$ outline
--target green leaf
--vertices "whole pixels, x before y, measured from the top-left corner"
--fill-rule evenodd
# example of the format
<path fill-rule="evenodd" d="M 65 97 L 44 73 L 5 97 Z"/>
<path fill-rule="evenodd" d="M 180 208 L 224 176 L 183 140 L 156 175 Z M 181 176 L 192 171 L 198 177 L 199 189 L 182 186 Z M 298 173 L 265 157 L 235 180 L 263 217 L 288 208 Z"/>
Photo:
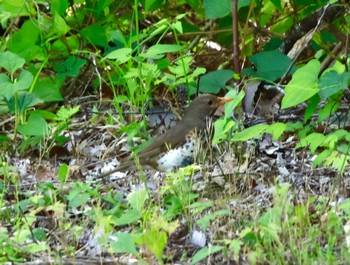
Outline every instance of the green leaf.
<path fill-rule="evenodd" d="M 129 233 L 125 233 L 119 232 L 121 233 L 117 233 L 113 234 L 109 237 L 111 249 L 114 253 L 130 253 L 136 255 L 134 256 L 139 256 L 135 246 L 135 243 L 132 237 Z"/>
<path fill-rule="evenodd" d="M 248 7 L 250 5 L 251 1 L 252 0 L 239 0 L 238 3 L 238 10 L 239 10 L 244 7 Z"/>
<path fill-rule="evenodd" d="M 121 49 L 117 49 L 107 54 L 104 58 L 105 59 L 116 59 L 118 64 L 122 64 L 128 61 L 132 58 L 131 53 L 132 55 L 132 49 L 130 48 L 119 48 Z"/>
<path fill-rule="evenodd" d="M 191 264 L 198 264 L 200 261 L 213 254 L 225 248 L 222 246 L 217 246 L 216 245 L 209 247 L 205 247 L 198 251 L 193 257 L 191 261 Z"/>
<path fill-rule="evenodd" d="M 66 35 L 66 34 L 70 29 L 70 28 L 66 23 L 64 19 L 57 13 L 55 13 L 54 18 L 54 25 L 53 29 L 54 31 L 57 35 L 59 37 Z"/>
<path fill-rule="evenodd" d="M 280 228 L 281 222 L 282 207 L 278 206 L 274 206 L 274 208 L 271 208 L 262 214 L 262 215 L 258 220 L 259 223 L 267 227 L 268 227 L 271 225 L 275 225 Z"/>
<path fill-rule="evenodd" d="M 34 59 L 39 60 L 45 60 L 47 57 L 47 53 L 45 45 L 41 45 L 41 35 L 42 33 L 38 27 L 38 25 L 33 22 L 35 20 L 26 20 L 19 31 L 14 32 L 7 44 L 8 49 L 13 52 L 19 55 L 29 62 L 29 61 Z"/>
<path fill-rule="evenodd" d="M 39 241 L 44 241 L 46 238 L 46 233 L 44 228 L 34 228 L 33 231 L 34 238 Z"/>
<path fill-rule="evenodd" d="M 19 69 L 23 68 L 25 61 L 23 58 L 14 53 L 7 51 L 3 52 L 0 52 L 0 67 L 2 67 L 6 69 L 12 75 Z"/>
<path fill-rule="evenodd" d="M 244 245 L 243 241 L 241 240 L 236 240 L 238 239 L 234 240 L 230 243 L 229 248 L 233 253 L 235 258 L 238 258 L 239 256 L 239 254 L 241 250 L 241 246 Z"/>
<path fill-rule="evenodd" d="M 62 16 L 64 15 L 68 7 L 68 0 L 52 0 L 50 6 L 50 10 L 52 14 L 54 14 L 56 13 Z"/>
<path fill-rule="evenodd" d="M 208 214 L 201 218 L 196 221 L 196 224 L 198 224 L 202 230 L 202 231 L 206 231 L 209 225 L 212 221 L 217 219 L 217 218 L 221 216 L 230 215 L 231 213 L 232 212 L 226 209 L 222 209 L 224 210 L 221 210 Z"/>
<path fill-rule="evenodd" d="M 181 34 L 183 34 L 183 29 L 182 22 L 178 21 L 174 22 L 172 25 L 171 23 L 172 28 L 176 30 Z"/>
<path fill-rule="evenodd" d="M 347 89 L 348 85 L 348 82 L 350 78 L 350 73 L 348 72 L 344 72 L 340 74 L 339 74 L 334 70 L 332 70 L 328 72 L 321 76 L 319 83 L 319 90 L 320 88 L 319 94 L 321 99 L 325 99 L 339 92 L 340 91 Z"/>
<path fill-rule="evenodd" d="M 323 144 L 326 138 L 327 137 L 322 134 L 318 133 L 314 132 L 316 133 L 312 133 L 304 138 L 302 138 L 298 144 L 297 143 L 296 148 L 300 148 L 308 146 L 310 146 L 310 149 L 312 154 L 315 153 L 316 149 Z"/>
<path fill-rule="evenodd" d="M 268 126 L 264 132 L 267 133 L 269 133 L 273 135 L 273 140 L 276 140 L 283 134 L 287 127 L 287 124 L 279 122 L 277 122 Z"/>
<path fill-rule="evenodd" d="M 234 110 L 242 101 L 245 95 L 245 91 L 243 90 L 241 90 L 237 95 L 237 91 L 236 91 L 233 89 L 232 89 L 224 96 L 227 97 L 233 98 L 233 100 L 229 102 L 224 105 L 225 114 L 225 118 L 227 118 L 231 115 Z"/>
<path fill-rule="evenodd" d="M 327 102 L 327 103 L 323 108 L 319 110 L 318 122 L 322 122 L 323 121 L 329 117 L 334 113 L 336 112 L 339 106 L 339 102 L 336 100 L 331 100 Z"/>
<path fill-rule="evenodd" d="M 34 243 L 29 243 L 24 245 L 23 248 L 24 251 L 31 253 L 45 252 L 49 250 L 49 248 L 50 248 L 46 242 L 41 242 L 40 244 Z"/>
<path fill-rule="evenodd" d="M 19 95 L 17 97 L 13 97 L 9 100 L 7 104 L 10 112 L 14 114 L 17 109 L 17 112 L 21 115 L 29 108 L 36 105 L 40 103 L 42 103 L 42 101 L 33 94 L 25 91 L 26 92 L 19 93 Z"/>
<path fill-rule="evenodd" d="M 251 139 L 259 135 L 269 126 L 265 124 L 259 124 L 254 126 L 253 126 L 243 130 L 243 131 L 236 133 L 235 134 L 231 139 L 231 141 L 246 141 Z"/>
<path fill-rule="evenodd" d="M 54 68 L 58 73 L 58 77 L 63 79 L 66 77 L 75 77 L 79 75 L 80 71 L 81 68 L 86 64 L 86 60 L 78 58 L 74 56 L 69 56 L 64 62 L 63 64 L 58 65 Z"/>
<path fill-rule="evenodd" d="M 70 190 L 68 195 L 67 197 L 69 201 L 69 207 L 74 208 L 84 205 L 89 201 L 90 201 L 90 196 L 88 192 L 88 191 L 83 189 L 78 186 L 75 186 Z"/>
<path fill-rule="evenodd" d="M 266 80 L 272 82 L 281 77 L 284 76 L 287 71 L 292 64 L 291 59 L 287 56 L 278 51 L 266 51 L 253 55 L 249 60 L 255 65 L 255 69 L 243 69 L 243 74 L 248 75 Z M 292 67 L 289 73 L 290 74 L 294 73 L 296 67 Z"/>
<path fill-rule="evenodd" d="M 148 198 L 148 192 L 144 189 L 138 189 L 128 194 L 127 199 L 128 203 L 130 204 L 132 208 L 137 210 L 140 212 L 142 211 L 145 203 Z"/>
<path fill-rule="evenodd" d="M 282 109 L 294 106 L 307 100 L 316 94 L 319 90 L 317 87 L 318 80 L 318 76 L 320 69 L 320 62 L 316 60 L 310 60 L 307 64 L 296 71 L 293 75 L 292 79 L 286 87 L 285 91 L 285 95 L 282 101 Z"/>
<path fill-rule="evenodd" d="M 210 208 L 214 206 L 214 204 L 212 200 L 206 200 L 204 201 L 199 201 L 195 202 L 188 206 L 188 207 L 193 215 L 196 215 L 204 211 L 205 209 Z"/>
<path fill-rule="evenodd" d="M 78 105 L 72 108 L 68 109 L 64 106 L 61 107 L 57 112 L 57 116 L 56 120 L 59 121 L 66 121 L 71 118 L 74 114 L 78 112 L 80 108 L 80 105 Z"/>
<path fill-rule="evenodd" d="M 151 252 L 155 254 L 160 261 L 162 257 L 162 253 L 165 246 L 168 238 L 166 233 L 164 231 L 160 231 L 155 229 L 149 229 L 151 230 L 146 230 L 142 236 L 142 240 L 143 242 Z"/>
<path fill-rule="evenodd" d="M 20 74 L 18 78 L 12 82 L 8 76 L 4 74 L 0 74 L 0 98 L 4 96 L 7 100 L 11 100 L 9 99 L 14 96 L 17 91 L 24 90 L 28 89 L 32 83 L 33 79 L 33 76 L 29 71 L 23 70 Z"/>
<path fill-rule="evenodd" d="M 222 0 L 218 1 L 210 0 L 204 0 L 204 6 L 205 14 L 206 18 L 211 19 L 215 19 L 224 17 L 231 13 L 232 7 L 232 1 L 228 0 Z"/>
<path fill-rule="evenodd" d="M 34 94 L 44 102 L 49 102 L 60 101 L 64 100 L 61 94 L 61 88 L 64 82 L 64 78 L 52 77 L 43 77 L 38 79 L 34 86 L 33 93 Z"/>
<path fill-rule="evenodd" d="M 163 57 L 165 53 L 175 53 L 180 51 L 184 49 L 184 46 L 180 45 L 172 44 L 157 44 L 152 46 L 147 50 L 147 52 L 146 53 L 142 53 L 141 56 L 146 58 L 155 59 L 161 58 Z"/>
<path fill-rule="evenodd" d="M 113 224 L 117 226 L 122 226 L 126 225 L 139 221 L 141 217 L 141 215 L 139 211 L 135 209 L 131 209 L 129 210 L 128 210 L 119 217 L 114 220 Z"/>
<path fill-rule="evenodd" d="M 145 3 L 145 10 L 148 12 L 153 12 L 157 9 L 162 5 L 164 1 L 162 0 L 146 0 Z"/>
<path fill-rule="evenodd" d="M 206 74 L 201 77 L 199 86 L 199 90 L 204 93 L 216 94 L 221 90 L 219 89 L 225 88 L 227 82 L 233 78 L 234 72 L 230 70 L 225 70 L 221 69 L 223 70 L 217 70 Z"/>
<path fill-rule="evenodd" d="M 84 37 L 85 41 L 97 46 L 107 47 L 108 46 L 108 42 L 105 30 L 101 25 L 97 24 L 93 24 L 86 27 L 80 31 L 81 35 Z"/>
<path fill-rule="evenodd" d="M 31 114 L 26 124 L 20 125 L 18 126 L 18 130 L 22 135 L 31 136 L 43 136 L 48 134 L 48 126 L 46 122 L 40 115 L 36 114 Z"/>
<path fill-rule="evenodd" d="M 164 213 L 163 212 L 164 217 L 168 220 L 171 220 L 176 216 L 182 213 L 183 213 L 183 205 L 181 200 L 178 196 L 173 194 L 169 194 L 164 201 L 165 207 L 166 209 Z"/>
<path fill-rule="evenodd" d="M 279 0 L 271 0 L 272 3 L 280 10 L 282 10 L 282 7 L 281 2 L 283 1 Z"/>
<path fill-rule="evenodd" d="M 45 45 L 41 45 L 41 37 L 40 39 L 42 33 L 38 27 L 38 25 L 33 22 L 35 20 L 26 20 L 19 31 L 14 32 L 7 44 L 8 49 L 13 52 L 19 55 L 29 62 L 29 61 L 34 59 L 39 60 L 45 60 L 47 57 L 47 53 Z"/>
<path fill-rule="evenodd" d="M 317 94 L 312 97 L 311 97 L 309 101 L 306 109 L 304 115 L 304 122 L 306 122 L 315 112 L 317 108 L 319 101 L 320 103 L 320 98 L 318 94 Z"/>
<path fill-rule="evenodd" d="M 228 132 L 232 129 L 235 124 L 235 123 L 232 119 L 228 118 L 221 118 L 217 120 L 216 120 L 214 124 L 214 128 L 213 145 L 220 143 L 222 141 L 227 138 Z"/>
<path fill-rule="evenodd" d="M 63 163 L 60 167 L 58 171 L 58 178 L 61 183 L 61 185 L 65 184 L 66 181 L 69 175 L 69 166 L 68 168 L 67 164 Z"/>

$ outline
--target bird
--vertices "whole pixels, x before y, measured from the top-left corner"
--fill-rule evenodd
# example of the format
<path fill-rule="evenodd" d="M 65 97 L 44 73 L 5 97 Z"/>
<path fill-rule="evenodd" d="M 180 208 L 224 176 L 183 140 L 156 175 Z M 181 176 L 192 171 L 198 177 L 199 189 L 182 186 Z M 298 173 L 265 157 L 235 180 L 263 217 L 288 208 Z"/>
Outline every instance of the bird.
<path fill-rule="evenodd" d="M 148 165 L 159 171 L 166 172 L 170 172 L 182 167 L 193 164 L 194 160 L 195 147 L 196 139 L 198 139 L 198 133 L 206 129 L 207 127 L 207 121 L 210 116 L 212 116 L 218 107 L 234 99 L 233 98 L 225 97 L 220 97 L 209 94 L 205 94 L 199 96 L 193 100 L 184 112 L 182 119 L 173 127 L 163 134 L 157 135 L 151 139 L 150 144 L 135 155 L 141 165 Z M 119 171 L 124 171 L 135 165 L 135 158 L 130 156 L 124 160 L 122 160 L 119 166 L 112 170 L 99 176 L 99 178 L 102 178 Z"/>

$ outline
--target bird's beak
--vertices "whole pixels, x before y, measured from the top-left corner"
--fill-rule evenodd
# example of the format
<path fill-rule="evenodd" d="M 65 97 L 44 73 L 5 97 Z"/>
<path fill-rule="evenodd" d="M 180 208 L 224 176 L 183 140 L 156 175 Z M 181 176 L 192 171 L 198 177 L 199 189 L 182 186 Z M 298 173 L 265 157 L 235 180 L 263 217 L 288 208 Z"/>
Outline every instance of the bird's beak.
<path fill-rule="evenodd" d="M 219 106 L 220 105 L 224 105 L 224 104 L 233 100 L 233 98 L 225 97 L 218 97 Z"/>

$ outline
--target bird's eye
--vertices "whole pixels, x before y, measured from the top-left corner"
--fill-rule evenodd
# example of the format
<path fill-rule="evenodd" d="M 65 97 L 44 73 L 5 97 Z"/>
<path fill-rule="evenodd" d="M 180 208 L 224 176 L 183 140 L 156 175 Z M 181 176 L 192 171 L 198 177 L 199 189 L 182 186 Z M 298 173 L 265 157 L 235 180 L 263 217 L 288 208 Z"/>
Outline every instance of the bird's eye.
<path fill-rule="evenodd" d="M 209 100 L 208 103 L 209 106 L 213 104 L 213 101 L 211 100 Z"/>

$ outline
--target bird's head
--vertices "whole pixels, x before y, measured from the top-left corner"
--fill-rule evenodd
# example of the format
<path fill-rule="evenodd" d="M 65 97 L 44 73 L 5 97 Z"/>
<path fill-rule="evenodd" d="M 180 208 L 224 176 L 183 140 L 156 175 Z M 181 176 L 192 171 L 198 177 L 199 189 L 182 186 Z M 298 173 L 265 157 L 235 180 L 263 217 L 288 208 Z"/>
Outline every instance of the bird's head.
<path fill-rule="evenodd" d="M 197 117 L 200 119 L 204 119 L 209 116 L 212 115 L 219 106 L 224 104 L 233 100 L 232 98 L 224 97 L 218 97 L 214 95 L 206 94 L 201 96 L 200 96 L 193 100 L 185 111 L 183 119 L 188 119 L 191 117 Z"/>

